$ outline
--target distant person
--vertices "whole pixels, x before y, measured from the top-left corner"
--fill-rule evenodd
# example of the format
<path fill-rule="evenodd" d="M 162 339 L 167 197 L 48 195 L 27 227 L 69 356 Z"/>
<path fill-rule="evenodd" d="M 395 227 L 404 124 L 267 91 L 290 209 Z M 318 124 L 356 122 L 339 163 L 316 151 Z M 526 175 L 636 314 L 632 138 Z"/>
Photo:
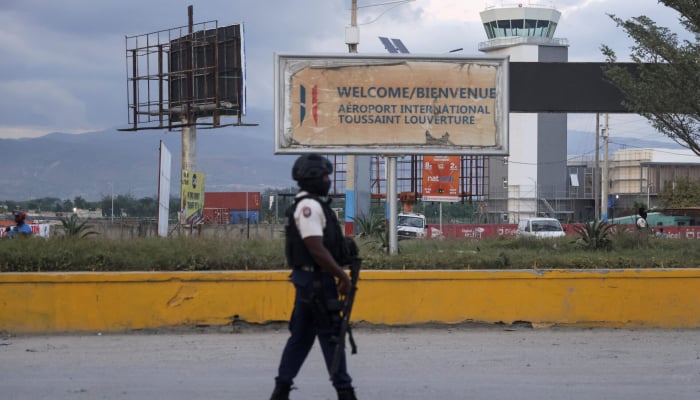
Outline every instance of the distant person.
<path fill-rule="evenodd" d="M 14 210 L 13 214 L 16 225 L 13 227 L 6 227 L 8 238 L 23 237 L 28 237 L 32 235 L 32 227 L 25 222 L 26 218 L 26 212 L 19 210 Z"/>
<path fill-rule="evenodd" d="M 293 205 L 287 210 L 286 239 L 286 256 L 288 264 L 292 269 L 291 280 L 295 288 L 295 298 L 289 326 L 290 335 L 282 354 L 271 400 L 288 400 L 293 383 L 317 337 L 329 372 L 331 368 L 340 329 L 339 294 L 348 294 L 352 283 L 342 266 L 345 239 L 339 223 L 327 197 L 331 184 L 329 176 L 333 170 L 333 165 L 328 159 L 316 154 L 301 155 L 293 165 L 292 176 L 300 188 Z M 337 392 L 338 400 L 356 400 L 351 378 L 347 372 L 345 354 L 343 349 L 338 369 L 330 379 Z"/>
<path fill-rule="evenodd" d="M 663 238 L 667 236 L 666 235 L 663 228 L 659 228 L 655 235 L 655 236 L 659 238 Z"/>
<path fill-rule="evenodd" d="M 636 221 L 636 225 L 638 229 L 642 230 L 643 229 L 647 229 L 648 225 L 647 220 L 647 213 L 644 207 L 640 207 L 642 208 L 639 208 L 639 216 Z"/>

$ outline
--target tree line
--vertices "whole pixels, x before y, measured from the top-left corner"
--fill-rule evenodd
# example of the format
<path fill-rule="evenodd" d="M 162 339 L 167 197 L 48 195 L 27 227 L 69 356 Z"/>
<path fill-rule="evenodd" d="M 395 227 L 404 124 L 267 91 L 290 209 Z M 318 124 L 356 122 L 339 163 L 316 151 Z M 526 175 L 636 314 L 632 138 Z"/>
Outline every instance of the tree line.
<path fill-rule="evenodd" d="M 116 216 L 114 217 L 154 218 L 158 209 L 157 199 L 153 197 L 136 198 L 128 193 L 124 195 L 106 196 L 97 201 L 89 201 L 80 196 L 70 199 L 61 199 L 54 197 L 46 197 L 23 201 L 8 200 L 3 202 L 7 210 L 22 209 L 27 211 L 39 213 L 54 212 L 59 215 L 73 213 L 75 209 L 92 211 L 101 210 L 102 216 L 107 217 Z M 179 198 L 171 198 L 169 202 L 170 210 L 178 210 L 180 202 Z"/>
<path fill-rule="evenodd" d="M 70 199 L 61 199 L 54 197 L 46 197 L 24 201 L 0 200 L 0 208 L 4 208 L 8 212 L 15 209 L 21 209 L 31 212 L 54 212 L 60 215 L 72 214 L 75 209 L 94 211 L 100 209 L 102 217 L 107 218 L 133 218 L 144 219 L 156 217 L 158 208 L 157 199 L 153 197 L 136 198 L 128 193 L 113 196 L 105 196 L 96 201 L 89 201 L 80 196 Z M 677 177 L 672 185 L 667 184 L 659 196 L 659 203 L 662 208 L 672 208 L 695 207 L 700 204 L 700 182 L 684 177 Z M 295 189 L 268 189 L 261 193 L 262 201 L 259 220 L 272 223 L 283 223 L 285 210 L 291 203 Z M 479 203 L 458 202 L 456 203 L 442 203 L 442 218 L 447 223 L 471 223 L 480 221 Z M 413 211 L 424 214 L 433 224 L 439 219 L 439 203 L 418 201 Z M 171 197 L 169 201 L 170 219 L 177 219 L 177 214 L 180 209 L 180 198 Z M 372 215 L 383 215 L 385 211 L 385 202 L 373 203 L 370 211 Z M 333 200 L 332 207 L 341 210 L 340 217 L 344 218 L 345 203 L 343 197 Z M 274 202 L 270 206 L 269 197 L 274 196 Z M 648 205 L 639 203 L 639 207 Z M 278 196 L 283 192 L 286 196 Z"/>

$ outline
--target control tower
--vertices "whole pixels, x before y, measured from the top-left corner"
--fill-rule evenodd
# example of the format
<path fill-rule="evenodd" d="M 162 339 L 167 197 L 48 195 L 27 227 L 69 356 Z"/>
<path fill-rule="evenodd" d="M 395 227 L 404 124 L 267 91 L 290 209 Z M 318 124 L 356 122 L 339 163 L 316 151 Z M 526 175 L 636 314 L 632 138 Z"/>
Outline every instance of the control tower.
<path fill-rule="evenodd" d="M 509 141 L 510 155 L 506 158 L 490 157 L 489 214 L 499 222 L 517 223 L 520 219 L 538 216 L 547 216 L 566 220 L 571 210 L 566 206 L 567 194 L 567 115 L 548 113 L 531 114 L 527 113 L 511 113 L 509 119 Z M 554 37 L 561 13 L 552 6 L 534 2 L 509 4 L 502 4 L 489 6 L 480 14 L 488 40 L 479 44 L 479 51 L 496 56 L 509 55 L 511 62 L 568 62 L 568 40 Z"/>

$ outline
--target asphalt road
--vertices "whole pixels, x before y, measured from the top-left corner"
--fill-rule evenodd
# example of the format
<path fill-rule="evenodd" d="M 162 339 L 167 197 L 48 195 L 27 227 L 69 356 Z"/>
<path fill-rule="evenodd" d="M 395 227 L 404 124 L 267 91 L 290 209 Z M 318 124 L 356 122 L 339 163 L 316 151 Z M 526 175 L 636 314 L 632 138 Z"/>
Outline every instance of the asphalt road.
<path fill-rule="evenodd" d="M 355 333 L 360 353 L 349 358 L 349 365 L 359 400 L 466 399 L 557 399 L 581 400 L 586 399 L 700 399 L 700 330 L 653 330 L 554 328 L 533 329 L 525 326 L 462 325 L 454 327 L 447 326 L 398 328 L 360 326 Z M 0 341 L 0 399 L 150 399 L 186 400 L 197 399 L 269 399 L 278 361 L 287 335 L 283 325 L 275 326 L 101 334 L 35 336 L 4 336 Z M 299 376 L 291 400 L 336 399 L 327 377 L 319 348 L 315 346 Z"/>

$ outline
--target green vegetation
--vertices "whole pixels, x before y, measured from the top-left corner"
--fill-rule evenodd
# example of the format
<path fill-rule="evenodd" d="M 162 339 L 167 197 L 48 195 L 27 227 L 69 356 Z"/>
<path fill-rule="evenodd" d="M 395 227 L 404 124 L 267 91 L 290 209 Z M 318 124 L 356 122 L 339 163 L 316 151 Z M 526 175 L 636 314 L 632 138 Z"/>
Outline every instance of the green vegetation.
<path fill-rule="evenodd" d="M 36 212 L 54 212 L 60 214 L 73 213 L 75 208 L 82 210 L 88 210 L 92 211 L 101 208 L 103 217 L 110 217 L 113 209 L 115 216 L 119 217 L 125 215 L 134 218 L 154 218 L 157 213 L 157 199 L 150 197 L 146 197 L 138 199 L 129 194 L 125 195 L 114 195 L 114 198 L 104 195 L 101 200 L 92 202 L 86 200 L 79 195 L 72 200 L 68 199 L 62 200 L 58 198 L 51 197 L 47 197 L 23 201 L 5 200 L 0 202 L 0 208 L 8 210 L 13 210 L 19 208 L 27 211 Z M 180 206 L 180 202 L 178 198 L 170 198 L 170 210 L 178 210 Z M 176 211 L 172 211 L 173 218 L 175 218 Z"/>
<path fill-rule="evenodd" d="M 608 250 L 612 247 L 611 230 L 614 226 L 603 221 L 593 221 L 585 223 L 581 226 L 575 226 L 574 231 L 580 236 L 579 243 L 583 248 L 591 250 Z"/>
<path fill-rule="evenodd" d="M 684 30 L 683 35 L 686 39 L 679 38 L 678 34 L 665 27 L 659 26 L 647 15 L 624 20 L 611 14 L 612 19 L 635 43 L 630 56 L 638 68 L 637 74 L 614 64 L 618 61 L 615 52 L 607 46 L 602 46 L 602 52 L 606 57 L 609 65 L 605 72 L 610 81 L 619 88 L 627 97 L 626 106 L 631 110 L 645 117 L 660 132 L 700 156 L 700 68 L 698 68 L 698 55 L 700 43 L 700 13 L 697 0 L 659 0 L 660 3 L 677 11 L 680 16 L 679 21 Z"/>
<path fill-rule="evenodd" d="M 387 225 L 384 217 L 380 215 L 374 215 L 368 218 L 360 217 L 354 218 L 353 220 L 360 233 L 358 237 L 364 241 L 366 245 L 372 246 L 375 250 L 386 250 L 388 247 Z"/>
<path fill-rule="evenodd" d="M 370 239 L 358 238 L 364 269 L 415 270 L 424 269 L 582 269 L 659 268 L 700 268 L 700 241 L 648 237 L 635 231 L 618 233 L 609 236 L 611 246 L 594 250 L 582 244 L 582 239 L 574 236 L 553 240 L 499 238 L 476 240 L 409 240 L 399 242 L 400 254 L 389 256 Z M 145 238 L 125 240 L 109 240 L 96 235 L 80 240 L 65 240 L 60 237 L 47 239 L 33 238 L 29 240 L 1 240 L 0 245 L 0 272 L 131 271 L 201 271 L 224 270 L 286 270 L 283 240 L 232 240 L 208 238 Z"/>
<path fill-rule="evenodd" d="M 660 194 L 660 201 L 663 206 L 670 208 L 695 207 L 700 203 L 700 182 L 692 180 L 687 177 L 676 177 L 672 184 L 666 184 L 663 191 Z"/>
<path fill-rule="evenodd" d="M 77 215 L 73 214 L 69 217 L 64 217 L 60 218 L 64 232 L 64 236 L 68 238 L 84 238 L 88 236 L 99 234 L 93 230 L 92 231 L 92 226 L 87 224 L 87 221 L 80 221 Z"/>

